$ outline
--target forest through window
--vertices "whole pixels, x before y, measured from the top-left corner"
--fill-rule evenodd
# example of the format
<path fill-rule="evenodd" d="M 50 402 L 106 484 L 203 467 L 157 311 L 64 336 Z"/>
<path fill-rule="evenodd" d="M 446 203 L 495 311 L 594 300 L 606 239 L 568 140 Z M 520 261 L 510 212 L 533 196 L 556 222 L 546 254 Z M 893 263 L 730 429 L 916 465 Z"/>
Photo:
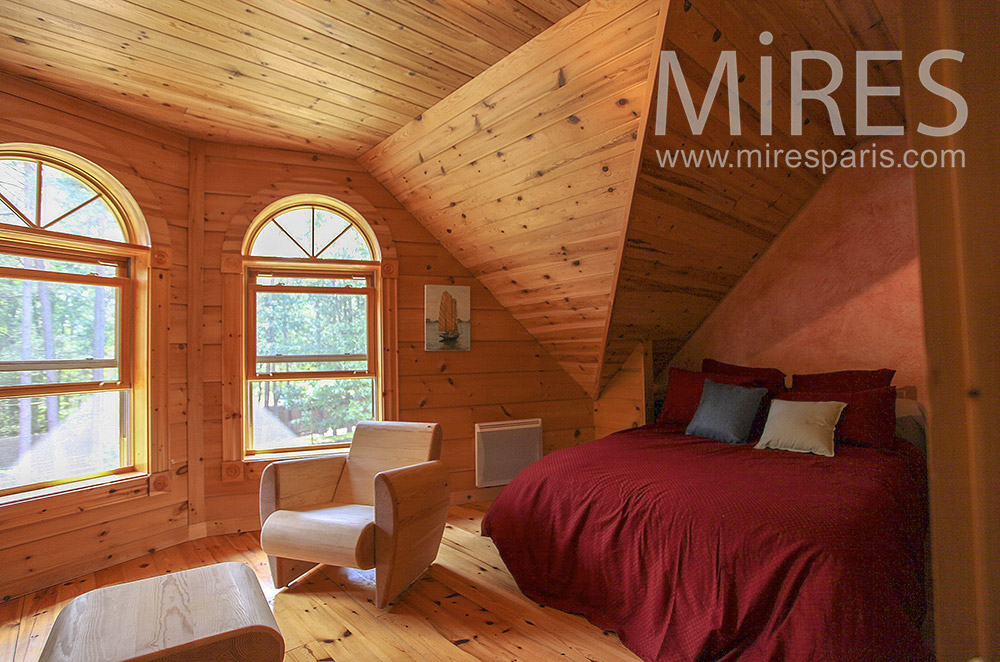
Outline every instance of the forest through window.
<path fill-rule="evenodd" d="M 375 251 L 355 223 L 331 208 L 311 204 L 282 211 L 265 223 L 255 237 L 249 253 L 255 257 L 298 258 L 293 262 L 271 268 L 249 268 L 249 312 L 247 397 L 249 410 L 246 453 L 307 450 L 348 445 L 358 421 L 378 419 L 380 410 L 376 331 L 377 309 L 376 272 L 371 262 Z"/>
<path fill-rule="evenodd" d="M 13 235 L 0 234 L 0 495 L 33 487 L 116 472 L 134 464 L 129 429 L 131 372 L 123 361 L 132 343 L 121 332 L 130 324 L 122 318 L 131 298 L 130 261 L 125 257 L 44 247 L 42 240 L 36 250 L 29 241 L 8 241 Z M 0 158 L 0 226 L 29 231 L 28 237 L 41 237 L 50 232 L 109 241 L 126 242 L 126 232 L 107 195 L 73 173 L 38 159 Z"/>

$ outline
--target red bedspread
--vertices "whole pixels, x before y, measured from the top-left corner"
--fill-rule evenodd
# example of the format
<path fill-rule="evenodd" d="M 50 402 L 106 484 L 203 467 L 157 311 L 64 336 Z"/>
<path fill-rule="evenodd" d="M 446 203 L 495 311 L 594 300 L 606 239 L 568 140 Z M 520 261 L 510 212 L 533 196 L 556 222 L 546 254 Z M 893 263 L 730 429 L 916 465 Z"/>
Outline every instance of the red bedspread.
<path fill-rule="evenodd" d="M 677 662 L 721 661 L 760 662 L 918 662 L 933 659 L 918 632 L 924 610 L 922 552 L 926 529 L 926 482 L 922 456 L 905 446 L 895 453 L 840 445 L 834 458 L 726 444 L 680 434 L 676 429 L 648 426 L 551 454 L 526 469 L 504 490 L 483 520 L 483 534 L 491 536 L 522 591 L 537 602 L 584 615 L 599 627 L 616 630 L 625 645 L 646 660 Z"/>

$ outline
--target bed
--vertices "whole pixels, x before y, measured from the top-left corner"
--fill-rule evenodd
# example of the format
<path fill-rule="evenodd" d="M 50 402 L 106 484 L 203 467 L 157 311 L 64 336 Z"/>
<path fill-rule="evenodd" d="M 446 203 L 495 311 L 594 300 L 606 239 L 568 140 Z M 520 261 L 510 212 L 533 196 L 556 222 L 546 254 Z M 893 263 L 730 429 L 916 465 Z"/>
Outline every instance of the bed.
<path fill-rule="evenodd" d="M 582 615 L 599 627 L 616 631 L 624 645 L 645 660 L 664 662 L 777 662 L 781 660 L 819 662 L 915 662 L 934 659 L 919 632 L 925 609 L 923 554 L 927 526 L 925 458 L 902 439 L 892 450 L 841 446 L 834 457 L 758 449 L 683 434 L 683 427 L 660 424 L 620 432 L 588 444 L 550 454 L 521 473 L 503 491 L 483 519 L 482 533 L 491 537 L 522 592 L 539 603 Z"/>

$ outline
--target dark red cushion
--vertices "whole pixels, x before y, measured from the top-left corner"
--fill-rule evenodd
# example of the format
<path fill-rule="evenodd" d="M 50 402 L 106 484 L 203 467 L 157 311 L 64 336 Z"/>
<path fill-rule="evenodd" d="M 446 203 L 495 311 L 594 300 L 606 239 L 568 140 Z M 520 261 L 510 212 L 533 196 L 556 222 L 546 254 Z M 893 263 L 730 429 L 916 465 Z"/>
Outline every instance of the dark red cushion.
<path fill-rule="evenodd" d="M 718 383 L 746 386 L 755 386 L 760 385 L 758 381 L 743 375 L 732 375 L 702 372 L 695 372 L 673 367 L 669 369 L 669 376 L 664 404 L 657 422 L 683 425 L 687 426 L 693 418 L 700 404 L 704 383 L 707 378 Z"/>
<path fill-rule="evenodd" d="M 784 389 L 786 373 L 774 368 L 762 368 L 748 367 L 731 364 L 705 358 L 702 363 L 702 371 L 710 373 L 747 376 L 763 382 L 773 396 Z"/>
<path fill-rule="evenodd" d="M 798 391 L 855 392 L 890 387 L 896 370 L 886 369 L 877 370 L 848 370 L 835 372 L 799 375 L 795 374 L 792 378 L 792 391 Z"/>
<path fill-rule="evenodd" d="M 894 386 L 869 390 L 849 392 L 793 391 L 780 394 L 777 399 L 808 402 L 831 401 L 848 403 L 837 425 L 835 436 L 836 441 L 850 445 L 890 449 L 895 448 L 895 410 L 896 390 Z"/>

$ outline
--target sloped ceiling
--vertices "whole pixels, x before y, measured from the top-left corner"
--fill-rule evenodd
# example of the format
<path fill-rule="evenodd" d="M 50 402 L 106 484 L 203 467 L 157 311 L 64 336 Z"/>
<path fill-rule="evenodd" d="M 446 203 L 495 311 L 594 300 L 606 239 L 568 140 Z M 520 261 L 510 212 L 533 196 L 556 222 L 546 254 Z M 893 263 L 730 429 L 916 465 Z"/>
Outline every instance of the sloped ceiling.
<path fill-rule="evenodd" d="M 653 340 L 658 366 L 670 359 L 825 179 L 817 168 L 660 167 L 657 154 L 676 149 L 847 149 L 855 145 L 854 66 L 856 50 L 896 50 L 890 27 L 902 8 L 898 0 L 480 0 L 48 0 L 8 0 L 0 17 L 0 69 L 192 136 L 217 140 L 357 157 L 495 296 L 589 393 L 595 394 L 615 373 L 638 340 Z M 700 105 L 721 50 L 737 50 L 743 135 L 729 136 L 723 86 L 703 134 L 692 135 L 672 86 L 666 135 L 654 133 L 656 57 L 661 49 L 677 51 L 693 97 Z M 789 135 L 790 52 L 815 49 L 831 52 L 844 64 L 844 82 L 835 95 L 848 135 L 835 135 L 822 103 L 806 102 L 804 136 Z M 760 137 L 760 56 L 773 57 L 775 135 Z M 875 126 L 904 123 L 900 97 L 872 97 L 870 117 Z M 898 61 L 873 64 L 871 85 L 898 86 L 902 77 Z M 830 79 L 827 65 L 814 62 L 805 68 L 806 89 L 820 88 Z M 762 46 L 759 35 L 771 31 L 775 42 Z"/>
<path fill-rule="evenodd" d="M 861 50 L 894 50 L 898 48 L 883 12 L 897 18 L 892 2 L 853 1 L 759 2 L 748 0 L 676 0 L 670 3 L 662 49 L 677 51 L 694 99 L 702 100 L 720 51 L 735 50 L 738 54 L 742 136 L 730 136 L 724 86 L 702 136 L 692 135 L 674 86 L 670 90 L 666 134 L 657 137 L 654 131 L 655 114 L 650 112 L 614 297 L 599 387 L 605 386 L 631 352 L 637 340 L 653 340 L 656 368 L 665 365 L 824 181 L 823 168 L 749 167 L 661 167 L 658 155 L 670 150 L 715 149 L 727 151 L 735 163 L 737 149 L 846 150 L 855 146 L 855 52 Z M 812 49 L 833 53 L 844 65 L 844 82 L 833 95 L 841 111 L 846 135 L 836 135 L 825 107 L 817 100 L 803 104 L 804 128 L 801 136 L 790 135 L 790 52 Z M 772 56 L 774 76 L 774 135 L 760 135 L 760 57 Z M 868 116 L 870 125 L 903 125 L 902 97 L 872 97 Z M 871 85 L 900 87 L 902 75 L 899 63 L 877 63 L 870 73 Z M 812 62 L 804 68 L 805 89 L 820 89 L 831 79 L 827 64 Z M 764 46 L 759 37 L 764 31 L 772 32 L 774 43 Z"/>
<path fill-rule="evenodd" d="M 195 137 L 249 144 L 322 151 L 345 156 L 357 156 L 575 9 L 583 0 L 519 0 L 508 2 L 437 0 L 88 0 L 6 0 L 0 13 L 0 69 L 36 80 L 51 87 Z"/>
<path fill-rule="evenodd" d="M 438 239 L 493 292 L 591 395 L 607 384 L 639 340 L 653 340 L 658 364 L 668 361 L 824 181 L 822 168 L 661 166 L 657 155 L 667 150 L 716 149 L 733 152 L 739 149 L 849 149 L 856 145 L 854 91 L 855 51 L 897 49 L 883 14 L 894 0 L 823 1 L 684 0 L 606 3 L 593 0 L 365 154 L 361 160 Z M 662 50 L 676 50 L 694 99 L 700 106 L 721 51 L 737 51 L 742 135 L 730 136 L 724 84 L 702 135 L 692 135 L 673 85 L 665 135 L 654 132 L 656 71 L 648 63 Z M 790 52 L 823 49 L 844 63 L 844 84 L 833 94 L 842 112 L 847 135 L 837 135 L 825 108 L 818 100 L 805 103 L 803 135 L 790 135 Z M 760 57 L 771 56 L 774 70 L 774 135 L 760 136 Z M 900 125 L 904 123 L 900 97 L 872 97 L 869 124 Z M 876 63 L 870 75 L 872 86 L 900 86 L 899 63 Z M 805 89 L 820 89 L 830 80 L 827 64 L 807 61 L 804 71 Z M 668 5 L 665 29 L 657 36 L 655 16 Z M 772 32 L 774 42 L 764 46 L 759 35 Z"/>
<path fill-rule="evenodd" d="M 432 108 L 362 157 L 362 163 L 481 281 L 588 392 L 593 392 L 598 372 L 621 237 L 635 175 L 639 131 L 649 91 L 647 79 L 658 33 L 658 0 L 592 1 Z"/>

